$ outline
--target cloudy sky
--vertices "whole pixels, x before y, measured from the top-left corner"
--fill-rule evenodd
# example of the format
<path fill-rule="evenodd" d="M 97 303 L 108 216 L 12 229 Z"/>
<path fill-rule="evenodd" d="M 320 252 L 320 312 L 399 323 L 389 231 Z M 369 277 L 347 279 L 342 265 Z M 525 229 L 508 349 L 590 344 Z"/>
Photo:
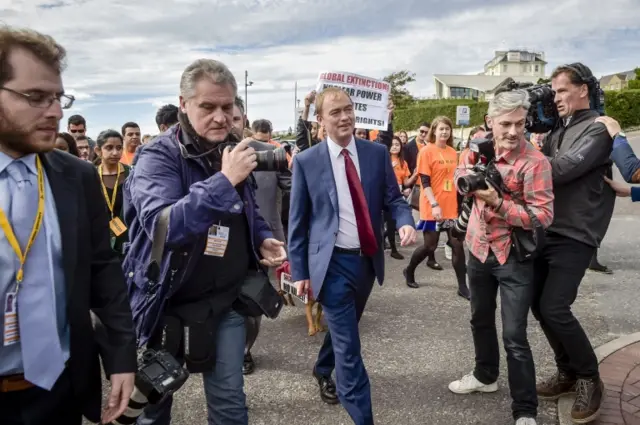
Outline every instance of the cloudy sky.
<path fill-rule="evenodd" d="M 66 89 L 78 99 L 73 110 L 66 111 L 66 117 L 78 112 L 87 118 L 89 133 L 93 138 L 101 130 L 120 127 L 125 121 L 137 121 L 145 133 L 157 133 L 154 118 L 158 107 L 167 103 L 177 104 L 180 73 L 192 60 L 203 57 L 218 59 L 226 63 L 236 76 L 241 93 L 244 97 L 244 70 L 254 83 L 248 94 L 250 119 L 268 118 L 277 129 L 285 130 L 294 123 L 294 85 L 297 80 L 300 99 L 314 87 L 319 70 L 346 71 L 379 78 L 393 71 L 407 69 L 415 72 L 417 77 L 410 89 L 416 96 L 428 96 L 434 93 L 433 73 L 478 73 L 497 49 L 524 48 L 545 52 L 549 72 L 560 63 L 581 61 L 589 65 L 597 76 L 640 67 L 640 0 L 446 0 L 20 0 L 0 0 L 0 21 L 11 25 L 26 26 L 53 35 L 69 51 L 69 65 L 64 77 Z"/>

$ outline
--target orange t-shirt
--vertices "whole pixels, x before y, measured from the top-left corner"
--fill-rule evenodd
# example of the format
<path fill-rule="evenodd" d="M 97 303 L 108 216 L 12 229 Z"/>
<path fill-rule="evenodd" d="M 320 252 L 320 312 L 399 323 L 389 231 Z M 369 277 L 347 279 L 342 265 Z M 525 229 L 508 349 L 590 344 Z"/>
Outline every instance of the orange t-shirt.
<path fill-rule="evenodd" d="M 135 152 L 131 153 L 125 150 L 123 150 L 122 155 L 120 162 L 121 163 L 127 165 L 131 165 L 135 155 Z"/>
<path fill-rule="evenodd" d="M 392 164 L 393 168 L 397 181 L 398 185 L 403 185 L 405 180 L 411 176 L 407 163 L 404 161 L 401 162 L 397 156 L 392 155 Z"/>
<path fill-rule="evenodd" d="M 431 187 L 435 198 L 442 209 L 442 219 L 454 219 L 458 217 L 457 204 L 457 197 L 454 182 L 454 175 L 456 167 L 458 163 L 458 155 L 455 149 L 449 146 L 441 149 L 434 144 L 430 144 L 420 151 L 418 156 L 417 167 L 419 175 L 423 175 L 430 176 Z M 422 189 L 420 199 L 420 220 L 434 220 L 431 209 L 430 202 Z"/>

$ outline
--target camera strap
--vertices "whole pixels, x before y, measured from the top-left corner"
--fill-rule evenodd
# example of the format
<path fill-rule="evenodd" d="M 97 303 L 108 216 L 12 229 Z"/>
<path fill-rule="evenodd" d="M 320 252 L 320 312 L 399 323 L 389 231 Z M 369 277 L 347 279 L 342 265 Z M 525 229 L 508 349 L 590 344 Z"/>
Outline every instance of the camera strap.
<path fill-rule="evenodd" d="M 161 266 L 168 230 L 170 214 L 172 205 L 169 205 L 160 211 L 156 225 L 154 229 L 149 262 L 147 268 L 146 277 L 155 284 L 159 283 L 161 272 Z"/>

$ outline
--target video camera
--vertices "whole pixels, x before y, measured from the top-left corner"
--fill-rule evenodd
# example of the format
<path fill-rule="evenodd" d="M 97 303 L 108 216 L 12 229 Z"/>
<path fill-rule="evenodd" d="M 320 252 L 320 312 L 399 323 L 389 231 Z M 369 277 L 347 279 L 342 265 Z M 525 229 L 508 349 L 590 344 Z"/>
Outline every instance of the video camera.
<path fill-rule="evenodd" d="M 525 89 L 529 94 L 529 98 L 531 105 L 528 112 L 525 127 L 531 133 L 547 133 L 555 128 L 559 119 L 558 112 L 554 101 L 555 93 L 550 84 L 517 83 L 512 78 L 508 78 L 495 90 L 495 96 L 502 92 L 520 89 Z M 580 63 L 562 66 L 571 70 L 580 78 L 581 83 L 588 85 L 590 108 L 598 112 L 601 116 L 605 116 L 605 103 L 604 92 L 601 88 L 598 80 L 594 77 L 589 69 Z"/>
<path fill-rule="evenodd" d="M 167 396 L 172 394 L 183 386 L 189 376 L 189 372 L 170 354 L 164 350 L 156 350 L 147 349 L 138 360 L 138 369 L 135 378 L 135 386 L 127 408 L 122 415 L 109 425 L 126 425 L 135 423 L 137 417 L 141 415 L 145 407 L 149 404 L 156 404 Z"/>

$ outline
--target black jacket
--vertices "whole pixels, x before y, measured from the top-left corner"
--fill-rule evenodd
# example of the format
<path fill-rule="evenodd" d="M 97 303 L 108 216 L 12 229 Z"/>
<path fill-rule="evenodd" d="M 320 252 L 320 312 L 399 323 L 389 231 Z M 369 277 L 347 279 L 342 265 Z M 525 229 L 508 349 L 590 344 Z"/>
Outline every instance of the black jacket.
<path fill-rule="evenodd" d="M 604 124 L 594 122 L 600 113 L 590 110 L 580 110 L 575 113 L 567 126 L 560 125 L 547 136 L 544 142 L 542 151 L 550 160 L 552 167 L 554 194 L 554 221 L 547 231 L 577 240 L 593 247 L 598 247 L 604 237 L 612 217 L 615 200 L 615 194 L 611 188 L 604 180 L 604 176 L 612 177 L 612 163 L 610 156 L 612 149 L 612 140 Z"/>
<path fill-rule="evenodd" d="M 135 333 L 122 268 L 117 254 L 110 245 L 109 213 L 103 196 L 98 173 L 94 166 L 62 151 L 54 150 L 40 156 L 54 197 L 62 238 L 63 257 L 67 299 L 67 311 L 70 330 L 70 358 L 68 363 L 72 384 L 74 404 L 81 408 L 84 415 L 94 423 L 100 419 L 102 382 L 97 344 L 95 340 L 90 311 L 94 311 L 106 329 L 109 338 L 107 345 L 100 348 L 106 374 L 135 372 L 137 368 Z"/>
<path fill-rule="evenodd" d="M 409 169 L 409 170 L 412 175 L 417 165 L 417 160 L 419 152 L 416 139 L 417 138 L 413 137 L 407 143 L 404 147 L 403 151 L 405 160 Z"/>

